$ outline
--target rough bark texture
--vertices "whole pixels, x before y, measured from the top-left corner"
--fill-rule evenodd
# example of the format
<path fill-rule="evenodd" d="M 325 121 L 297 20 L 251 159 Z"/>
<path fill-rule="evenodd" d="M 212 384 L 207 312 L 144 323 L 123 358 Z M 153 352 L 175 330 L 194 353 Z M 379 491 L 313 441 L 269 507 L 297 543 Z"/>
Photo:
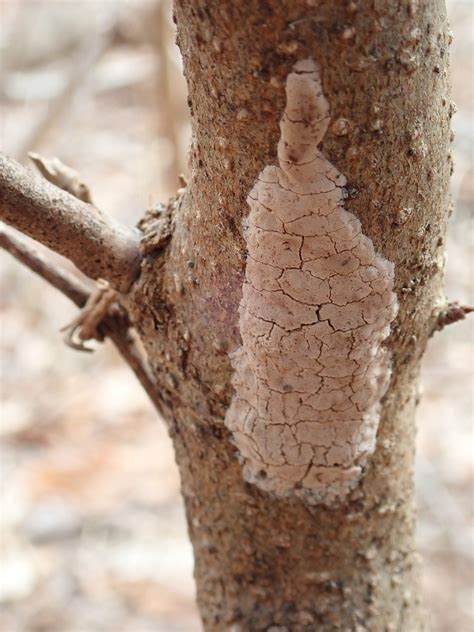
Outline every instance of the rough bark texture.
<path fill-rule="evenodd" d="M 419 360 L 435 321 L 434 307 L 441 295 L 444 230 L 449 213 L 447 188 L 451 164 L 449 152 L 451 107 L 447 80 L 448 36 L 443 2 L 371 2 L 278 0 L 175 0 L 175 13 L 188 86 L 193 128 L 189 186 L 174 203 L 174 234 L 165 251 L 148 253 L 130 297 L 130 308 L 148 351 L 166 406 L 181 475 L 190 533 L 195 552 L 198 601 L 206 631 L 319 630 L 420 631 L 424 626 L 417 585 L 417 557 L 414 542 L 413 483 L 414 428 Z M 265 165 L 275 164 L 280 120 L 285 105 L 284 82 L 295 61 L 312 57 L 320 66 L 324 93 L 330 105 L 331 123 L 320 150 L 348 178 L 346 208 L 357 216 L 378 252 L 394 263 L 399 312 L 388 343 L 393 359 L 392 381 L 385 397 L 376 448 L 361 483 L 346 502 L 334 507 L 308 506 L 298 499 L 278 499 L 243 480 L 242 466 L 223 419 L 232 398 L 230 352 L 240 345 L 238 318 L 246 256 L 240 220 L 250 212 L 245 199 Z M 141 223 L 153 231 L 153 216 Z"/>

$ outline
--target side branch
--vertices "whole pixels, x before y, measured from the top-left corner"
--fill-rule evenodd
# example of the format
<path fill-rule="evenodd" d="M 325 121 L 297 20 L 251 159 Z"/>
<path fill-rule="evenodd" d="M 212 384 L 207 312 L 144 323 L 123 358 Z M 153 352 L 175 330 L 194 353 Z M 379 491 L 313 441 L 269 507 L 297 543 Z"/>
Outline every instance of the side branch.
<path fill-rule="evenodd" d="M 127 292 L 139 274 L 141 255 L 139 249 L 139 233 L 134 229 L 124 226 L 106 215 L 92 205 L 83 202 L 53 185 L 38 178 L 11 158 L 0 153 L 0 219 L 72 261 L 79 269 L 92 279 L 105 278 L 113 287 L 121 292 Z"/>

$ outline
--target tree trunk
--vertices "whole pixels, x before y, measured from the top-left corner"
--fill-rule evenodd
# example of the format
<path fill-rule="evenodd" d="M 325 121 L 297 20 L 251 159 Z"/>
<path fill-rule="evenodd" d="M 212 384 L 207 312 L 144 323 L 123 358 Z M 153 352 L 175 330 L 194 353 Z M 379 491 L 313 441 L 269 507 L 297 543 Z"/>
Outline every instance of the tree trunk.
<path fill-rule="evenodd" d="M 419 631 L 425 628 L 418 590 L 418 561 L 414 542 L 413 469 L 417 381 L 420 358 L 434 326 L 435 306 L 441 295 L 444 234 L 449 213 L 448 182 L 451 167 L 447 24 L 443 2 L 310 0 L 175 0 L 175 14 L 188 87 L 193 129 L 189 184 L 172 205 L 174 233 L 165 251 L 150 252 L 129 300 L 130 308 L 157 377 L 179 465 L 189 527 L 195 555 L 198 603 L 206 631 L 313 630 Z M 319 65 L 324 93 L 330 108 L 330 126 L 319 149 L 348 180 L 345 208 L 359 218 L 363 233 L 371 239 L 377 252 L 393 262 L 399 310 L 387 343 L 393 358 L 391 382 L 385 396 L 376 445 L 359 486 L 343 502 L 312 505 L 294 496 L 279 497 L 244 480 L 242 462 L 224 418 L 233 396 L 230 353 L 240 346 L 239 313 L 247 250 L 241 222 L 248 214 L 247 196 L 265 165 L 277 164 L 279 124 L 285 105 L 285 81 L 295 62 L 311 58 Z M 153 225 L 149 218 L 142 223 L 145 230 Z"/>

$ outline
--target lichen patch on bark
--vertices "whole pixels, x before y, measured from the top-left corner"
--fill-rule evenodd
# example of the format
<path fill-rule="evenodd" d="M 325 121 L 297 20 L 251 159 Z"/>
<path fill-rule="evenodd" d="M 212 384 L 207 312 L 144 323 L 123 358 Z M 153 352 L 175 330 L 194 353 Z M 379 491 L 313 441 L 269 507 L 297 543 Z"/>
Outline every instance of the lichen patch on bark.
<path fill-rule="evenodd" d="M 245 477 L 260 488 L 281 496 L 298 496 L 310 504 L 331 504 L 345 498 L 360 480 L 368 458 L 374 450 L 381 406 L 390 376 L 390 359 L 383 345 L 398 307 L 393 289 L 394 265 L 375 251 L 371 239 L 362 233 L 358 218 L 344 209 L 345 178 L 318 149 L 330 123 L 329 105 L 323 93 L 318 65 L 310 59 L 296 63 L 286 82 L 287 105 L 280 124 L 281 135 L 278 147 L 279 166 L 265 166 L 248 196 L 250 210 L 244 229 L 248 255 L 239 313 L 239 322 L 242 345 L 232 354 L 234 397 L 224 419 L 243 460 Z"/>

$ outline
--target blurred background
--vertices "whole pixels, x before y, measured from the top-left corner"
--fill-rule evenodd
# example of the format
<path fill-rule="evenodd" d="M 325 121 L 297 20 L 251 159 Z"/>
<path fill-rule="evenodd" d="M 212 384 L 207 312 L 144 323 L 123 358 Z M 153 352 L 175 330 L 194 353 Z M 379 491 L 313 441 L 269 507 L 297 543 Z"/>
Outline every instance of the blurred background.
<path fill-rule="evenodd" d="M 1 498 L 0 503 L 0 632 L 199 632 L 201 628 L 194 603 L 193 564 L 179 489 L 179 480 L 168 435 L 137 382 L 108 342 L 91 355 L 67 349 L 58 330 L 73 318 L 77 310 L 60 294 L 2 252 L 1 257 L 1 381 L 2 395 L 0 435 Z M 133 225 L 152 202 L 163 201 L 178 188 L 178 175 L 185 172 L 189 128 L 185 89 L 168 0 L 1 0 L 0 48 L 1 150 L 25 163 L 28 150 L 59 158 L 82 173 L 99 207 Z M 433 339 L 423 362 L 423 396 L 419 412 L 417 479 L 419 516 L 418 539 L 423 562 L 424 594 L 434 632 L 474 630 L 472 513 L 473 453 L 473 319 L 449 327 Z M 474 3 L 469 0 L 451 0 L 448 5 L 454 38 L 451 52 L 453 91 L 458 110 L 454 120 L 456 169 L 452 183 L 455 211 L 449 231 L 446 286 L 449 299 L 472 304 L 473 255 L 474 145 Z"/>

